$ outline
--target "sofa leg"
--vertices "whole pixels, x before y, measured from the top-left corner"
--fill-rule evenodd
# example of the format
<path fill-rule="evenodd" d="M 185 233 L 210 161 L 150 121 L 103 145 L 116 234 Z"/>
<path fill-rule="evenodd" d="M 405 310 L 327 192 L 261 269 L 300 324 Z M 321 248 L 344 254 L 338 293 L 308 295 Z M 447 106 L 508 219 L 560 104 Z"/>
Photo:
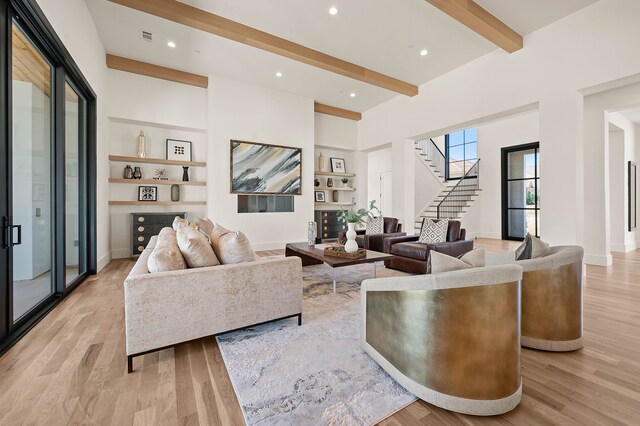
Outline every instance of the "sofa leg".
<path fill-rule="evenodd" d="M 300 313 L 297 315 L 298 319 L 298 326 L 301 326 L 302 324 L 302 313 Z"/>
<path fill-rule="evenodd" d="M 127 357 L 127 361 L 128 373 L 132 373 L 133 371 L 133 357 L 132 355 L 128 355 Z"/>

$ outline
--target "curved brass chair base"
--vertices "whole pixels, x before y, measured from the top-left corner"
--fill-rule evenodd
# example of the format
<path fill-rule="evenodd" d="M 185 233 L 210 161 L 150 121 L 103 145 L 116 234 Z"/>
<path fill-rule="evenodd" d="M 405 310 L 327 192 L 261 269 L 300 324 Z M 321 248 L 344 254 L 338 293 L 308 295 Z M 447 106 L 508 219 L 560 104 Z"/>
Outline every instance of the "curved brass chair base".
<path fill-rule="evenodd" d="M 402 386 L 417 397 L 432 405 L 451 411 L 466 414 L 480 416 L 490 416 L 503 414 L 512 410 L 520 403 L 522 394 L 522 382 L 514 394 L 503 398 L 492 400 L 480 400 L 457 397 L 439 392 L 419 384 L 406 376 L 396 368 L 367 343 L 363 341 L 363 349 L 395 380 Z"/>
<path fill-rule="evenodd" d="M 557 341 L 547 340 L 524 336 L 521 336 L 521 346 L 539 350 L 558 352 L 564 352 L 577 350 L 583 347 L 583 337 L 574 340 L 562 341 Z"/>

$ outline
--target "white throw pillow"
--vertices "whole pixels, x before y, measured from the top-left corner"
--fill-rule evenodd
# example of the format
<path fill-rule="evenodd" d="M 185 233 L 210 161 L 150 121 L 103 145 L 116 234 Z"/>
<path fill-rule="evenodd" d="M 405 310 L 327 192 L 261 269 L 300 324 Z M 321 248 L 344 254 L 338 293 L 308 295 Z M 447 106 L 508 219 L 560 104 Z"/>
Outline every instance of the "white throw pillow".
<path fill-rule="evenodd" d="M 468 252 L 459 258 L 454 257 L 434 251 L 430 251 L 427 269 L 427 273 L 434 274 L 451 271 L 473 268 L 485 266 L 485 251 L 483 247 L 479 247 Z"/>
<path fill-rule="evenodd" d="M 425 218 L 422 227 L 418 241 L 419 243 L 430 244 L 441 243 L 446 242 L 446 239 L 448 227 L 448 219 L 440 220 L 436 222 L 429 218 Z"/>
<path fill-rule="evenodd" d="M 256 258 L 255 253 L 245 235 L 239 231 L 236 232 L 228 230 L 221 226 L 216 224 L 211 235 L 211 244 L 215 252 L 222 264 L 234 264 L 254 261 Z"/>
<path fill-rule="evenodd" d="M 167 272 L 169 271 L 182 270 L 186 269 L 186 265 L 183 256 L 177 247 L 174 249 L 167 247 L 154 249 L 148 259 L 147 266 L 150 273 Z"/>
<path fill-rule="evenodd" d="M 189 221 L 178 216 L 176 216 L 173 222 L 172 227 L 174 231 L 178 231 L 179 227 L 184 226 L 189 226 Z"/>
<path fill-rule="evenodd" d="M 181 252 L 187 264 L 191 268 L 196 268 L 214 266 L 221 264 L 207 239 L 200 231 L 189 226 L 179 226 L 177 233 L 177 241 Z"/>
<path fill-rule="evenodd" d="M 381 215 L 380 217 L 371 218 L 367 221 L 365 233 L 367 235 L 382 234 L 384 231 L 384 219 Z"/>
<path fill-rule="evenodd" d="M 196 225 L 199 230 L 207 236 L 210 236 L 213 231 L 214 227 L 214 226 L 213 222 L 209 219 L 208 218 L 204 219 L 196 218 L 196 219 L 193 223 Z"/>

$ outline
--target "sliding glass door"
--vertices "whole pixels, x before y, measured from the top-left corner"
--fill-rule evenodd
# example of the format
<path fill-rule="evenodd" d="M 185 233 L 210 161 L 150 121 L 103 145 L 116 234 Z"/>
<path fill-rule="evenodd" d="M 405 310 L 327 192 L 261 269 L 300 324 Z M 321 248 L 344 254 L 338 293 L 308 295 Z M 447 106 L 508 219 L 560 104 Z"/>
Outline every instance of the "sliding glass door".
<path fill-rule="evenodd" d="M 539 143 L 535 143 L 511 147 L 502 149 L 502 239 L 523 240 L 527 233 L 540 237 L 540 206 Z"/>
<path fill-rule="evenodd" d="M 95 189 L 95 146 L 95 95 L 35 3 L 28 0 L 0 0 L 0 187 L 7 190 L 0 192 L 0 354 L 18 339 L 92 272 L 96 269 L 95 246 Z"/>

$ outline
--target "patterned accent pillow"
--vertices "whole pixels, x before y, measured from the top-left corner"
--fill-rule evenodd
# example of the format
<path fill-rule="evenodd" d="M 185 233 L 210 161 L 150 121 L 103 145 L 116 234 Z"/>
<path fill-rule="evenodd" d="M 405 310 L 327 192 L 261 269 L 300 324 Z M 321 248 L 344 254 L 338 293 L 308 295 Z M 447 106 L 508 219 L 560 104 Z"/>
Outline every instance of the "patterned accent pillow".
<path fill-rule="evenodd" d="M 516 249 L 515 254 L 515 261 L 521 260 L 532 259 L 532 242 L 531 235 L 527 234 L 524 240 L 520 246 Z"/>
<path fill-rule="evenodd" d="M 380 217 L 371 218 L 367 221 L 365 233 L 367 235 L 382 234 L 384 231 L 384 219 L 381 215 Z"/>
<path fill-rule="evenodd" d="M 418 241 L 419 243 L 430 244 L 441 243 L 446 241 L 446 237 L 448 228 L 448 219 L 439 220 L 437 222 L 425 217 L 423 223 Z"/>

